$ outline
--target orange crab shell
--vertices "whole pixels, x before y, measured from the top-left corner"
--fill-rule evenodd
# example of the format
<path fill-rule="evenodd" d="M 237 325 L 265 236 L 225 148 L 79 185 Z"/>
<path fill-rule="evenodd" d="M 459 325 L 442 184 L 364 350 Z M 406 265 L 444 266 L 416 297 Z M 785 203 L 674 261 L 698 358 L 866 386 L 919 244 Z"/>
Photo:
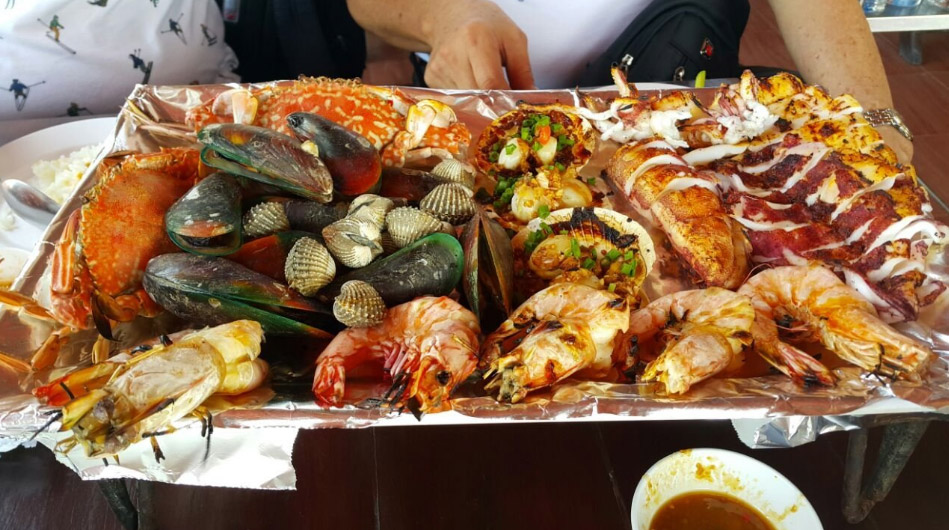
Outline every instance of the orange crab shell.
<path fill-rule="evenodd" d="M 52 263 L 52 313 L 59 321 L 76 328 L 88 328 L 94 296 L 108 317 L 122 321 L 130 320 L 140 313 L 152 316 L 161 310 L 142 290 L 141 281 L 147 262 L 155 256 L 174 251 L 175 247 L 165 232 L 164 215 L 168 208 L 203 176 L 197 150 L 174 148 L 155 153 L 132 155 L 121 161 L 108 160 L 97 169 L 98 183 L 87 195 L 85 204 L 72 217 L 57 246 Z"/>

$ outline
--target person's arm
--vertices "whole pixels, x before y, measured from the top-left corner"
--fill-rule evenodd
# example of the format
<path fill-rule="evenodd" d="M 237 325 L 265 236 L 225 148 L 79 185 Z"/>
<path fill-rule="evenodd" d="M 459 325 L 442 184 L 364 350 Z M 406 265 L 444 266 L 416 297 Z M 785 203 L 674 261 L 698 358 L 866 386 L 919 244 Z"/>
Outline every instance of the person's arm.
<path fill-rule="evenodd" d="M 822 85 L 831 95 L 851 93 L 865 109 L 894 107 L 886 75 L 877 46 L 859 2 L 852 0 L 769 0 L 785 43 L 800 72 L 809 83 Z M 894 149 L 902 162 L 911 162 L 914 145 L 891 126 L 878 127 L 886 143 Z"/>
<path fill-rule="evenodd" d="M 535 88 L 528 57 L 526 36 L 496 4 L 486 0 L 347 0 L 348 7 L 354 19 L 365 29 L 379 36 L 390 44 L 411 51 L 430 52 L 431 56 L 425 74 L 425 83 L 438 88 L 522 89 Z"/>

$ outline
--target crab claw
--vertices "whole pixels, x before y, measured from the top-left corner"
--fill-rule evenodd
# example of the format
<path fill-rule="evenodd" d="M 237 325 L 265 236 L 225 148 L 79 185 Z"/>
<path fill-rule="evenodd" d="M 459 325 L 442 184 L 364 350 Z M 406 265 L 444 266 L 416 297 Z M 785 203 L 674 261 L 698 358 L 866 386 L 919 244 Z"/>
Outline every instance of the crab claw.
<path fill-rule="evenodd" d="M 250 124 L 254 123 L 259 105 L 258 101 L 249 90 L 241 88 L 235 88 L 223 92 L 214 98 L 211 111 L 214 115 L 227 116 L 233 116 L 233 123 L 246 124 Z"/>
<path fill-rule="evenodd" d="M 333 179 L 335 190 L 344 195 L 353 196 L 369 192 L 380 180 L 382 165 L 378 152 L 366 138 L 328 119 L 316 114 L 301 112 L 296 112 L 287 116 L 287 123 L 301 141 L 312 142 L 317 146 L 320 159 L 325 163 Z"/>
<path fill-rule="evenodd" d="M 425 99 L 410 107 L 406 120 L 406 130 L 411 134 L 411 142 L 409 150 L 421 144 L 423 138 L 430 127 L 447 128 L 458 120 L 452 108 L 444 103 L 435 100 Z"/>

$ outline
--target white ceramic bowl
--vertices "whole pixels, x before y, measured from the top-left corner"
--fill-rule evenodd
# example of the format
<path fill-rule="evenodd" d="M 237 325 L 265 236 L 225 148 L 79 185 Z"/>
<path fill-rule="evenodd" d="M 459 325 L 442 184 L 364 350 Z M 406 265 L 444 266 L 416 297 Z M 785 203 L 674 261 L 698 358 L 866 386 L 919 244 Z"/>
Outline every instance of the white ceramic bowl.
<path fill-rule="evenodd" d="M 635 491 L 632 502 L 631 519 L 633 530 L 647 530 L 654 515 L 665 502 L 678 495 L 690 492 L 707 491 L 722 493 L 739 499 L 755 508 L 771 522 L 777 530 L 822 530 L 822 526 L 816 513 L 806 498 L 789 480 L 769 466 L 742 454 L 718 449 L 699 448 L 680 451 L 664 458 L 652 466 L 641 479 Z"/>

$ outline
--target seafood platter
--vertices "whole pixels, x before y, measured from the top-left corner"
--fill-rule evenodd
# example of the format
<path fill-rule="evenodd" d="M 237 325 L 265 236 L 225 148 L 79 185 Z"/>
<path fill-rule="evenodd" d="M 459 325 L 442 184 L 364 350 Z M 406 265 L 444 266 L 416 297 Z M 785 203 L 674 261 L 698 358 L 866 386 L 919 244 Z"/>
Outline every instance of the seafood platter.
<path fill-rule="evenodd" d="M 58 453 L 105 463 L 144 445 L 160 465 L 185 467 L 167 449 L 185 427 L 199 425 L 211 448 L 210 431 L 393 425 L 555 420 L 739 419 L 946 411 L 949 406 L 945 256 L 947 211 L 863 118 L 859 102 L 783 74 L 760 80 L 747 73 L 736 83 L 714 89 L 639 91 L 614 69 L 615 86 L 601 89 L 521 92 L 446 91 L 368 86 L 356 80 L 310 79 L 251 85 L 137 87 L 123 109 L 110 144 L 52 224 L 14 288 L 0 294 L 0 439 L 51 438 Z"/>

